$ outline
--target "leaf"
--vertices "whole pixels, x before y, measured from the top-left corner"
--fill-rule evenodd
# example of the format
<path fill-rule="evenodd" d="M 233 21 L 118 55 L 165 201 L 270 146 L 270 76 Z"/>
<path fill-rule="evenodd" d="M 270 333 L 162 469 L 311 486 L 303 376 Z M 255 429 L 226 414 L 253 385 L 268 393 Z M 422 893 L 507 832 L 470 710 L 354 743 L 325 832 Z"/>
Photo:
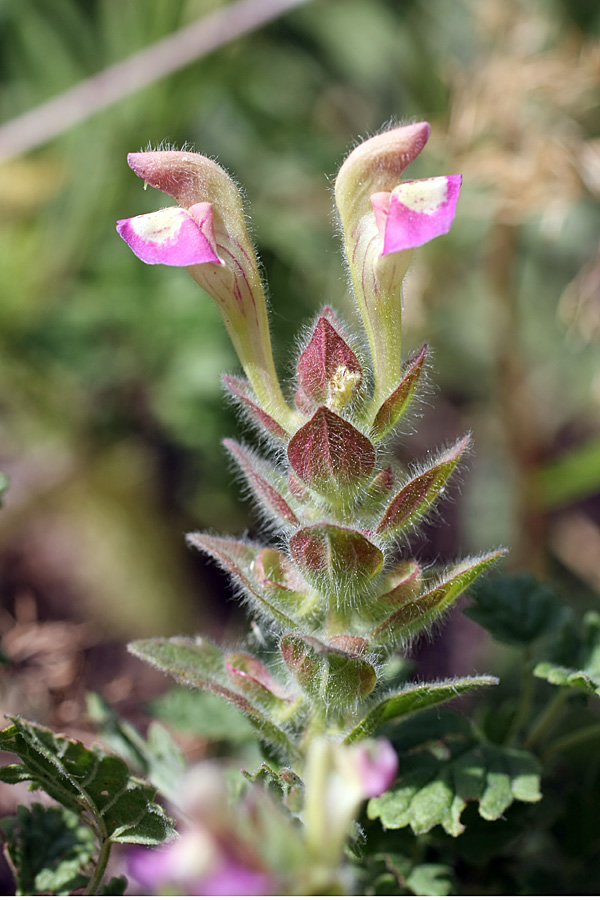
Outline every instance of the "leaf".
<path fill-rule="evenodd" d="M 414 894 L 418 896 L 447 896 L 455 893 L 455 882 L 453 869 L 449 865 L 437 864 L 422 864 L 413 867 L 405 881 L 406 887 Z"/>
<path fill-rule="evenodd" d="M 226 439 L 223 443 L 243 473 L 249 486 L 260 504 L 274 517 L 280 520 L 286 525 L 298 526 L 300 523 L 287 501 L 282 495 L 283 488 L 278 473 L 270 464 L 256 456 L 252 451 L 232 440 Z"/>
<path fill-rule="evenodd" d="M 570 687 L 592 694 L 600 695 L 600 614 L 593 609 L 585 614 L 581 628 L 575 630 L 569 649 L 565 652 L 565 642 L 557 647 L 562 653 L 558 652 L 552 661 L 540 661 L 534 670 L 534 675 L 556 685 Z"/>
<path fill-rule="evenodd" d="M 107 884 L 102 885 L 97 895 L 106 896 L 120 896 L 124 895 L 128 885 L 127 877 L 123 876 L 113 876 Z"/>
<path fill-rule="evenodd" d="M 405 375 L 398 386 L 384 402 L 376 414 L 371 431 L 371 437 L 376 440 L 380 440 L 394 427 L 410 405 L 422 370 L 427 348 L 425 344 L 419 354 L 408 362 Z"/>
<path fill-rule="evenodd" d="M 177 731 L 195 734 L 214 741 L 224 741 L 235 744 L 247 741 L 256 734 L 250 723 L 239 710 L 219 696 L 200 691 L 193 691 L 183 686 L 175 686 L 164 694 L 151 702 L 150 707 L 152 714 L 161 719 Z"/>
<path fill-rule="evenodd" d="M 466 610 L 464 614 L 488 630 L 496 641 L 509 644 L 527 646 L 556 630 L 564 616 L 563 607 L 556 593 L 548 586 L 538 581 L 533 575 L 524 573 L 500 576 L 482 582 L 472 589 L 471 594 L 475 604 Z"/>
<path fill-rule="evenodd" d="M 488 676 L 480 677 L 469 677 L 436 683 L 411 685 L 379 702 L 368 714 L 345 738 L 345 743 L 353 743 L 371 735 L 387 722 L 401 718 L 421 710 L 446 702 L 471 689 L 498 684 L 498 679 Z"/>
<path fill-rule="evenodd" d="M 128 648 L 133 654 L 170 675 L 181 683 L 211 691 L 237 706 L 248 718 L 261 737 L 273 745 L 284 750 L 293 758 L 297 758 L 299 753 L 286 732 L 272 721 L 258 706 L 231 688 L 225 664 L 225 656 L 223 651 L 201 638 L 176 637 L 140 640 L 129 644 Z"/>
<path fill-rule="evenodd" d="M 401 531 L 412 527 L 420 521 L 434 503 L 443 490 L 469 443 L 471 437 L 467 436 L 441 453 L 435 464 L 410 480 L 393 498 L 386 509 L 376 529 L 376 533 L 388 536 L 394 535 Z"/>
<path fill-rule="evenodd" d="M 283 636 L 280 644 L 283 660 L 303 690 L 319 704 L 343 709 L 353 705 L 360 699 L 368 695 L 375 687 L 377 680 L 376 672 L 370 662 L 356 654 L 344 649 L 343 643 L 338 635 L 338 645 L 327 645 L 309 635 L 288 634 Z"/>
<path fill-rule="evenodd" d="M 17 896 L 47 893 L 55 895 L 67 895 L 74 890 L 85 887 L 89 880 L 89 872 L 85 871 L 92 868 L 92 859 L 96 851 L 96 840 L 92 829 L 82 824 L 77 813 L 55 806 L 44 806 L 36 802 L 32 807 L 18 806 L 15 817 L 3 820 L 2 824 L 6 837 L 6 853 L 15 876 Z"/>
<path fill-rule="evenodd" d="M 149 727 L 146 741 L 131 724 L 120 718 L 99 694 L 91 693 L 86 696 L 88 716 L 114 751 L 126 760 L 130 768 L 148 779 L 162 795 L 170 799 L 175 799 L 180 780 L 186 769 L 186 762 L 184 754 L 165 728 L 159 722 L 152 722 Z"/>
<path fill-rule="evenodd" d="M 447 711 L 443 716 L 425 714 L 421 716 L 416 740 L 409 727 L 404 742 L 401 737 L 396 746 L 402 761 L 399 779 L 389 791 L 368 803 L 369 818 L 380 818 L 384 827 L 394 829 L 410 826 L 415 834 L 423 834 L 440 824 L 449 835 L 458 836 L 464 829 L 460 816 L 470 800 L 478 802 L 480 815 L 487 820 L 497 820 L 514 801 L 536 802 L 540 799 L 539 784 L 539 765 L 536 759 L 526 751 L 503 748 L 484 741 L 466 719 Z"/>
<path fill-rule="evenodd" d="M 307 579 L 326 591 L 334 584 L 337 588 L 339 604 L 350 604 L 368 581 L 380 572 L 383 566 L 384 558 L 381 550 L 358 531 L 326 523 L 319 523 L 301 529 L 290 538 L 289 543 L 291 555 Z"/>
<path fill-rule="evenodd" d="M 353 391 L 358 392 L 362 378 L 362 370 L 358 358 L 346 342 L 324 315 L 320 314 L 307 345 L 300 355 L 297 366 L 297 377 L 300 390 L 307 399 L 316 405 L 328 402 L 340 370 L 353 376 Z"/>
<path fill-rule="evenodd" d="M 105 753 L 97 747 L 87 748 L 79 742 L 17 717 L 9 717 L 13 724 L 0 733 L 0 749 L 20 756 L 21 763 L 0 767 L 0 780 L 13 784 L 29 781 L 40 787 L 56 801 L 84 818 L 95 831 L 99 839 L 122 843 L 159 844 L 175 836 L 173 823 L 154 800 L 156 789 L 151 785 L 130 775 L 126 763 L 119 757 Z"/>
<path fill-rule="evenodd" d="M 289 462 L 296 475 L 307 486 L 323 494 L 351 491 L 371 475 L 375 462 L 375 450 L 369 439 L 345 419 L 333 412 L 327 406 L 320 406 L 307 423 L 300 427 L 289 441 L 287 453 Z"/>
<path fill-rule="evenodd" d="M 472 583 L 481 573 L 504 554 L 505 550 L 499 550 L 482 557 L 466 559 L 445 572 L 433 587 L 401 605 L 397 611 L 377 625 L 369 634 L 369 640 L 376 644 L 391 647 L 395 646 L 401 641 L 412 637 L 428 625 L 445 611 Z"/>
<path fill-rule="evenodd" d="M 295 620 L 288 612 L 297 610 L 304 596 L 292 590 L 272 587 L 266 582 L 261 584 L 255 576 L 255 567 L 262 554 L 273 548 L 264 548 L 241 541 L 196 532 L 186 535 L 189 544 L 208 554 L 242 585 L 257 611 L 272 621 L 289 629 L 299 627 Z"/>

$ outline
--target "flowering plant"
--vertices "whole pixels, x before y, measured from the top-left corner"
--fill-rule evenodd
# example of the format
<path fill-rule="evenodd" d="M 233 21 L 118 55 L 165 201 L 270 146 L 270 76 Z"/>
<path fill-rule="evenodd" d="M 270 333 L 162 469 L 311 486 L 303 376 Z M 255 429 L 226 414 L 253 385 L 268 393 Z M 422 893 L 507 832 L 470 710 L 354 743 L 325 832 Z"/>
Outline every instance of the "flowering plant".
<path fill-rule="evenodd" d="M 468 434 L 404 472 L 393 459 L 392 443 L 417 395 L 428 348 L 402 363 L 402 285 L 415 248 L 450 230 L 462 182 L 459 174 L 413 181 L 401 177 L 428 140 L 429 125 L 420 123 L 390 129 L 356 146 L 336 176 L 335 193 L 347 263 L 363 333 L 357 341 L 329 305 L 320 312 L 297 358 L 294 401 L 284 395 L 273 363 L 265 294 L 237 186 L 216 162 L 189 151 L 153 151 L 129 154 L 129 164 L 136 174 L 180 204 L 118 222 L 118 232 L 144 263 L 183 266 L 218 306 L 246 376 L 224 376 L 225 387 L 260 437 L 265 454 L 229 439 L 224 443 L 263 513 L 269 542 L 261 543 L 197 532 L 187 536 L 191 546 L 209 555 L 231 575 L 252 617 L 254 639 L 232 649 L 199 637 L 154 638 L 133 642 L 131 652 L 188 686 L 215 694 L 237 707 L 255 730 L 265 762 L 232 790 L 223 766 L 211 760 L 183 774 L 181 755 L 170 743 L 168 773 L 156 763 L 168 738 L 153 733 L 162 750 L 121 727 L 118 738 L 134 748 L 144 774 L 177 809 L 181 835 L 161 850 L 137 849 L 130 857 L 131 873 L 142 888 L 193 893 L 350 893 L 395 885 L 395 892 L 436 893 L 449 884 L 447 867 L 418 862 L 355 824 L 362 802 L 369 798 L 368 819 L 394 831 L 409 825 L 416 836 L 438 827 L 454 838 L 464 831 L 462 816 L 469 800 L 476 800 L 483 820 L 498 821 L 515 800 L 531 803 L 539 799 L 539 764 L 527 749 L 512 746 L 526 719 L 522 709 L 514 714 L 503 746 L 454 712 L 411 718 L 475 688 L 495 685 L 494 676 L 473 676 L 428 683 L 409 681 L 399 661 L 417 635 L 428 630 L 504 551 L 497 550 L 441 568 L 424 567 L 407 553 L 408 536 L 430 514 L 470 446 Z M 24 763 L 0 771 L 3 780 L 32 780 L 83 820 L 99 852 L 89 853 L 87 879 L 78 868 L 69 885 L 99 891 L 112 843 L 160 844 L 173 837 L 173 823 L 155 802 L 153 785 L 130 776 L 121 758 L 94 751 L 17 718 L 1 737 L 0 747 L 20 754 Z M 556 654 L 536 666 L 536 676 L 582 690 L 597 690 L 597 670 L 588 662 L 558 671 Z M 518 595 L 513 588 L 490 604 L 485 588 L 472 615 L 496 634 L 500 619 Z M 554 601 L 541 597 L 539 622 L 560 621 Z M 14 837 L 10 859 L 23 858 L 23 845 Z M 543 720 L 529 744 L 543 734 Z"/>

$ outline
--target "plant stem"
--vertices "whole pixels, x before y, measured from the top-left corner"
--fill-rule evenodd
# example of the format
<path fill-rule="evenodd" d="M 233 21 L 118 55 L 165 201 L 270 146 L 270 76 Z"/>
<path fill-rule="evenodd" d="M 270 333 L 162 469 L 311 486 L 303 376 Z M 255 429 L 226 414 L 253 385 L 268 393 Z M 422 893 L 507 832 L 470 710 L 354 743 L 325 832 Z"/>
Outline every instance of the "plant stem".
<path fill-rule="evenodd" d="M 556 740 L 548 746 L 542 757 L 543 761 L 547 760 L 550 757 L 580 743 L 596 738 L 600 738 L 600 722 L 581 728 Z"/>
<path fill-rule="evenodd" d="M 103 841 L 96 863 L 95 870 L 86 888 L 83 892 L 85 896 L 91 896 L 96 894 L 104 876 L 109 859 L 112 846 L 112 841 L 107 838 Z"/>
<path fill-rule="evenodd" d="M 525 651 L 522 660 L 522 686 L 518 705 L 504 741 L 507 746 L 513 744 L 519 733 L 527 721 L 530 715 L 534 697 L 535 689 L 535 680 L 533 674 L 531 663 L 531 659 L 529 651 Z"/>
<path fill-rule="evenodd" d="M 569 695 L 569 689 L 566 688 L 557 692 L 553 698 L 540 713 L 533 724 L 531 729 L 525 740 L 524 745 L 528 749 L 534 746 L 549 732 L 559 719 Z"/>

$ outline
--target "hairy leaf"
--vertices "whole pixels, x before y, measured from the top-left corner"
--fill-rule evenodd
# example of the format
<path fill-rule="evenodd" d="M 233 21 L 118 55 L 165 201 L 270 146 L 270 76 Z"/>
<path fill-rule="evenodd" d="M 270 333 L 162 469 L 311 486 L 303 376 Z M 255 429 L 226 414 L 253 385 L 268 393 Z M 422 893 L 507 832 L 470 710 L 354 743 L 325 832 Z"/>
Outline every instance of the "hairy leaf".
<path fill-rule="evenodd" d="M 386 509 L 376 529 L 377 534 L 393 535 L 417 524 L 434 504 L 452 474 L 471 439 L 467 436 L 451 447 L 442 452 L 433 465 L 409 481 L 393 498 Z"/>
<path fill-rule="evenodd" d="M 245 742 L 256 735 L 250 723 L 237 708 L 219 696 L 202 691 L 193 691 L 186 687 L 175 685 L 161 696 L 150 702 L 150 708 L 153 714 L 177 731 L 199 735 L 209 740 L 224 741 L 234 744 Z"/>
<path fill-rule="evenodd" d="M 405 374 L 398 386 L 384 402 L 376 414 L 371 431 L 371 437 L 376 440 L 380 440 L 394 427 L 407 410 L 413 398 L 421 373 L 428 345 L 424 345 L 420 353 L 407 364 Z"/>
<path fill-rule="evenodd" d="M 174 835 L 173 823 L 154 800 L 155 787 L 131 775 L 126 764 L 120 757 L 108 754 L 95 747 L 89 749 L 79 742 L 17 717 L 10 717 L 13 724 L 0 733 L 0 749 L 13 753 L 20 757 L 21 763 L 0 767 L 0 780 L 13 784 L 29 781 L 38 786 L 66 808 L 82 816 L 95 831 L 99 838 L 123 843 L 160 844 Z"/>
<path fill-rule="evenodd" d="M 457 836 L 465 829 L 460 817 L 469 800 L 478 802 L 479 814 L 486 820 L 497 820 L 514 801 L 535 802 L 540 799 L 538 762 L 529 752 L 496 746 L 481 738 L 467 720 L 446 711 L 444 717 L 423 715 L 417 739 L 407 730 L 405 741 L 400 740 L 398 747 L 402 761 L 398 780 L 390 790 L 368 803 L 369 818 L 380 818 L 384 827 L 393 829 L 410 826 L 415 834 L 423 834 L 440 824 L 449 835 Z"/>
<path fill-rule="evenodd" d="M 498 679 L 490 676 L 469 677 L 436 683 L 409 685 L 399 692 L 379 701 L 363 719 L 345 738 L 345 743 L 353 743 L 369 736 L 375 732 L 385 723 L 448 701 L 469 690 L 480 687 L 498 684 Z"/>
<path fill-rule="evenodd" d="M 369 635 L 369 639 L 375 643 L 385 646 L 395 646 L 401 640 L 410 638 L 427 626 L 450 607 L 454 602 L 472 583 L 481 573 L 504 554 L 504 549 L 478 558 L 464 560 L 445 572 L 433 587 L 401 605 L 394 613 L 376 626 Z"/>
<path fill-rule="evenodd" d="M 285 751 L 295 758 L 298 753 L 286 732 L 275 724 L 256 703 L 252 703 L 243 695 L 232 689 L 225 663 L 225 655 L 223 651 L 201 638 L 195 639 L 182 637 L 139 640 L 128 645 L 130 650 L 135 655 L 174 677 L 178 682 L 213 692 L 237 706 L 249 719 L 262 738 Z"/>

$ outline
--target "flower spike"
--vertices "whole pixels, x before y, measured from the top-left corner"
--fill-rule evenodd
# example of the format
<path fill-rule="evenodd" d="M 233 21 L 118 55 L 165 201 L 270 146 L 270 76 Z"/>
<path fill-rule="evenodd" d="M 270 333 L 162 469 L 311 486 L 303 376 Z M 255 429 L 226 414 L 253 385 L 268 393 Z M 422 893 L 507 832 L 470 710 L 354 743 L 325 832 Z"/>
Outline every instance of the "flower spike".
<path fill-rule="evenodd" d="M 116 229 L 136 255 L 146 263 L 185 266 L 196 281 L 216 301 L 241 363 L 261 405 L 286 431 L 293 428 L 293 415 L 282 394 L 273 361 L 265 296 L 254 251 L 246 230 L 244 213 L 238 189 L 226 172 L 213 161 L 199 154 L 185 151 L 150 151 L 128 154 L 128 162 L 133 171 L 147 183 L 175 198 L 181 206 L 119 221 Z"/>

